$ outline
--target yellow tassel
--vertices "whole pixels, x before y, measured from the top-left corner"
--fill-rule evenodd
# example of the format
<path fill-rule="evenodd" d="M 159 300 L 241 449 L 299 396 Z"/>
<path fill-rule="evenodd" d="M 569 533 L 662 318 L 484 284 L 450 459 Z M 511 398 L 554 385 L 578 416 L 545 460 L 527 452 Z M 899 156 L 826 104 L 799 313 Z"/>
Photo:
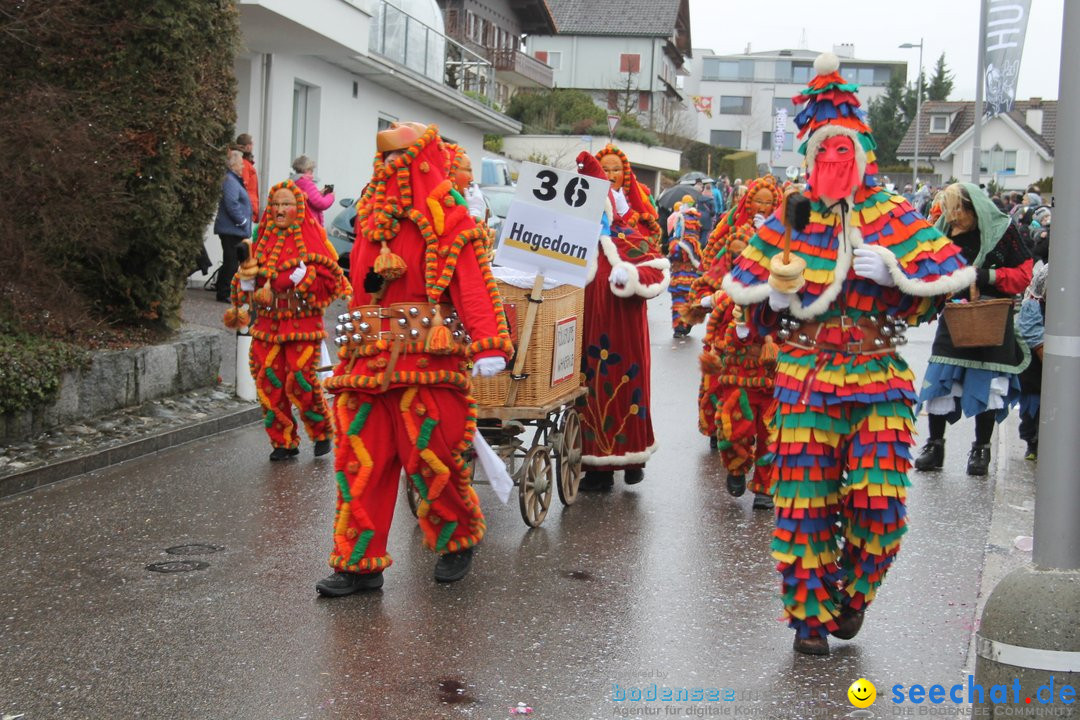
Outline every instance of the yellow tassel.
<path fill-rule="evenodd" d="M 399 256 L 391 251 L 384 241 L 379 255 L 376 259 L 374 265 L 375 272 L 388 281 L 392 281 L 401 277 L 405 274 L 407 267 L 403 259 Z"/>
<path fill-rule="evenodd" d="M 455 342 L 449 328 L 444 325 L 438 325 L 429 332 L 425 345 L 425 352 L 440 355 L 450 354 L 455 349 Z"/>

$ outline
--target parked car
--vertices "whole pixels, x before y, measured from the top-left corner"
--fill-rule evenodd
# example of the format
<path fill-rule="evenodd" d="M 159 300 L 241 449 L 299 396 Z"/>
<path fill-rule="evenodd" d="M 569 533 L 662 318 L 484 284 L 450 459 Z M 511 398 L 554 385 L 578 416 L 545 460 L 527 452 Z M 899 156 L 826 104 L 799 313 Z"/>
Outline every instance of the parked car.
<path fill-rule="evenodd" d="M 355 240 L 355 223 L 357 212 L 357 205 L 358 199 L 346 198 L 339 201 L 339 205 L 347 209 L 337 213 L 326 229 L 328 240 L 338 254 L 338 261 L 347 278 L 349 273 L 351 250 Z"/>
<path fill-rule="evenodd" d="M 481 191 L 492 215 L 488 225 L 495 231 L 497 238 L 502 223 L 506 218 L 510 204 L 516 191 L 516 187 L 496 185 L 497 186 L 481 186 Z"/>

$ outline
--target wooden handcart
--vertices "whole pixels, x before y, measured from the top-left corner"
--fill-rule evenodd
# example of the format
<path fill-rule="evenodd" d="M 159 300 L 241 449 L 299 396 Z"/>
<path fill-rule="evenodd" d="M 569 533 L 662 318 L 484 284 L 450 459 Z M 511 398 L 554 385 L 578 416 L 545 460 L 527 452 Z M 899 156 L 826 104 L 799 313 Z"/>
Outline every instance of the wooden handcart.
<path fill-rule="evenodd" d="M 574 404 L 588 391 L 581 384 L 581 374 L 577 371 L 581 349 L 581 327 L 574 325 L 573 372 L 564 379 L 552 382 L 552 353 L 555 330 L 572 317 L 579 323 L 583 312 L 583 292 L 578 288 L 558 289 L 543 296 L 543 276 L 537 276 L 531 292 L 499 284 L 507 306 L 516 308 L 528 305 L 527 313 L 507 312 L 516 334 L 518 350 L 511 371 L 489 379 L 474 378 L 473 393 L 477 400 L 478 431 L 505 464 L 517 488 L 521 515 L 530 527 L 540 527 L 552 503 L 553 490 L 557 488 L 560 501 L 568 507 L 576 499 L 581 476 L 582 426 Z M 410 507 L 415 515 L 419 497 L 412 483 L 405 482 Z"/>

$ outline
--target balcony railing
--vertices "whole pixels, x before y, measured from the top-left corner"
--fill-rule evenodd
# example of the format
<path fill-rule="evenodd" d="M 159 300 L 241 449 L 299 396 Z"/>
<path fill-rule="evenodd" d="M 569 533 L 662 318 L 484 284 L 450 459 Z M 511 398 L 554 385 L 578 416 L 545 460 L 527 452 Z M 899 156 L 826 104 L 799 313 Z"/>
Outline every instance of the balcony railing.
<path fill-rule="evenodd" d="M 489 56 L 497 72 L 513 73 L 528 83 L 550 89 L 553 85 L 553 69 L 545 63 L 518 50 L 506 49 L 489 51 Z"/>
<path fill-rule="evenodd" d="M 378 0 L 373 9 L 370 40 L 371 51 L 435 81 L 461 91 L 481 96 L 491 104 L 494 100 L 494 66 L 484 58 L 414 17 L 383 0 Z"/>

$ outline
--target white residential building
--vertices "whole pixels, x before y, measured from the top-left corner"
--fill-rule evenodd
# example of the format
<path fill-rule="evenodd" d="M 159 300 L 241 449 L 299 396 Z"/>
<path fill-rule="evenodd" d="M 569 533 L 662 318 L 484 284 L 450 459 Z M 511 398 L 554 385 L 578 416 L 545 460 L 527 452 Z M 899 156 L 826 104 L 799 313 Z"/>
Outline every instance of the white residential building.
<path fill-rule="evenodd" d="M 782 173 L 789 166 L 801 166 L 802 158 L 797 151 L 800 143 L 795 136 L 794 116 L 799 112 L 791 99 L 805 89 L 814 74 L 813 61 L 821 52 L 806 50 L 781 50 L 720 56 L 708 49 L 694 49 L 689 76 L 685 79 L 684 90 L 696 120 L 696 139 L 713 145 L 757 152 L 759 165 L 769 165 L 775 173 Z M 883 94 L 892 76 L 898 74 L 906 80 L 908 66 L 902 61 L 857 59 L 852 44 L 836 45 L 833 50 L 841 59 L 840 72 L 846 80 L 860 85 L 858 96 L 864 110 L 868 109 L 871 100 Z M 787 111 L 783 149 L 774 160 L 772 146 L 775 117 L 780 107 Z"/>
<path fill-rule="evenodd" d="M 256 162 L 263 202 L 270 186 L 289 177 L 292 159 L 304 153 L 316 161 L 319 182 L 334 184 L 336 198 L 358 197 L 371 175 L 376 132 L 394 121 L 417 121 L 437 124 L 445 138 L 461 144 L 479 167 L 485 133 L 510 134 L 520 132 L 521 124 L 493 109 L 495 70 L 490 62 L 447 37 L 443 31 L 443 16 L 435 0 L 237 0 L 243 47 L 235 62 L 237 81 L 237 133 L 248 132 L 254 137 Z M 215 265 L 221 254 L 218 238 L 208 235 L 207 249 Z M 327 223 L 342 209 L 336 205 L 327 214 Z"/>
<path fill-rule="evenodd" d="M 981 155 L 980 182 L 994 181 L 1001 189 L 1023 191 L 1040 179 L 1053 176 L 1057 118 L 1057 101 L 1033 98 L 1025 101 L 1017 101 L 1012 111 L 983 122 L 980 139 Z M 919 165 L 922 169 L 932 164 L 935 177 L 927 179 L 934 184 L 942 183 L 952 178 L 970 182 L 972 166 L 974 102 L 970 101 L 931 101 L 923 104 L 919 129 L 920 148 Z M 897 149 L 897 159 L 914 164 L 915 125 L 913 122 Z"/>

